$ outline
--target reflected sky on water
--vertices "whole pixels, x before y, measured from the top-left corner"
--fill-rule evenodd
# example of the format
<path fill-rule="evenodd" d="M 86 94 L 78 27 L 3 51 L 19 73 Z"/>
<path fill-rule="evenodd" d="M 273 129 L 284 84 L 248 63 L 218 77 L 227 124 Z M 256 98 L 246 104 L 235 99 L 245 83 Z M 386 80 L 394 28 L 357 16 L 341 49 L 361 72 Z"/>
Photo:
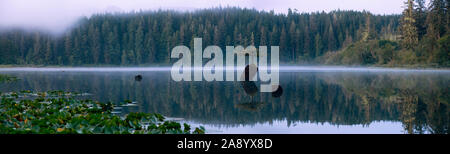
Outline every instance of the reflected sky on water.
<path fill-rule="evenodd" d="M 12 83 L 0 83 L 0 91 L 5 92 L 25 90 L 40 91 L 59 90 L 91 93 L 89 98 L 105 102 L 110 101 L 116 103 L 126 100 L 131 100 L 137 102 L 137 106 L 124 108 L 121 112 L 157 112 L 169 117 L 175 117 L 193 125 L 202 125 L 206 127 L 208 133 L 339 133 L 449 133 L 449 128 L 450 70 L 418 70 L 398 69 L 327 67 L 290 67 L 281 67 L 280 80 L 284 95 L 278 98 L 272 97 L 270 93 L 258 93 L 254 96 L 247 95 L 240 82 L 173 82 L 170 77 L 169 67 L 136 68 L 0 68 L 0 73 L 17 76 L 20 80 Z M 143 76 L 139 82 L 134 79 L 137 74 Z"/>

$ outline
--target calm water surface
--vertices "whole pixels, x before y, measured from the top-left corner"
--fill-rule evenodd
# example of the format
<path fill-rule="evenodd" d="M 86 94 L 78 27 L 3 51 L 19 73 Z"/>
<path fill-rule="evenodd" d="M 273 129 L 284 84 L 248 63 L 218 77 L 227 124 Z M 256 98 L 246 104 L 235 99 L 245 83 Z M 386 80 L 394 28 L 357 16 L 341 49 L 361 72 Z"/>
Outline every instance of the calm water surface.
<path fill-rule="evenodd" d="M 0 92 L 7 92 L 25 90 L 40 91 L 58 90 L 84 92 L 91 94 L 88 98 L 104 102 L 110 101 L 116 103 L 126 100 L 131 100 L 137 102 L 138 106 L 123 108 L 122 113 L 133 112 L 156 112 L 196 126 L 201 125 L 207 129 L 207 133 L 349 133 L 449 133 L 450 117 L 450 70 L 417 70 L 395 69 L 328 67 L 281 67 L 280 79 L 284 94 L 280 98 L 275 98 L 269 93 L 258 93 L 253 97 L 245 93 L 239 82 L 173 82 L 170 76 L 169 68 L 162 67 L 158 68 L 0 68 L 0 73 L 17 76 L 20 80 L 10 83 L 0 83 Z M 140 74 L 144 77 L 141 81 L 135 81 L 134 75 Z"/>

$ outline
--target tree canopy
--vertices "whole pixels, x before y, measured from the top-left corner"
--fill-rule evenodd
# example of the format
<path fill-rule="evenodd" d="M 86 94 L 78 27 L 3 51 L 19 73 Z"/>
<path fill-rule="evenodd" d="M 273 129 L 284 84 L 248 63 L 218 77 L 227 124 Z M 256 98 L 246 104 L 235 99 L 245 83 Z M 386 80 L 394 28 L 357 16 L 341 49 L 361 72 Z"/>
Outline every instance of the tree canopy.
<path fill-rule="evenodd" d="M 250 45 L 261 46 L 280 46 L 280 61 L 286 63 L 293 63 L 305 60 L 310 60 L 322 55 L 326 52 L 339 50 L 345 45 L 361 39 L 362 35 L 358 33 L 370 27 L 371 34 L 378 34 L 384 32 L 391 34 L 395 33 L 399 23 L 399 15 L 373 15 L 367 12 L 345 11 L 340 11 L 308 13 L 300 13 L 291 11 L 287 14 L 278 14 L 251 9 L 235 8 L 214 8 L 199 10 L 192 12 L 179 12 L 167 10 L 133 12 L 121 14 L 100 14 L 94 15 L 89 18 L 81 18 L 77 24 L 62 36 L 54 36 L 39 31 L 29 32 L 18 30 L 3 32 L 0 36 L 0 43 L 1 53 L 0 64 L 65 65 L 96 65 L 100 64 L 113 65 L 162 64 L 168 64 L 171 49 L 178 45 L 193 46 L 193 37 L 202 37 L 204 46 L 217 45 L 223 48 L 227 45 L 235 46 L 240 45 L 246 46 Z"/>

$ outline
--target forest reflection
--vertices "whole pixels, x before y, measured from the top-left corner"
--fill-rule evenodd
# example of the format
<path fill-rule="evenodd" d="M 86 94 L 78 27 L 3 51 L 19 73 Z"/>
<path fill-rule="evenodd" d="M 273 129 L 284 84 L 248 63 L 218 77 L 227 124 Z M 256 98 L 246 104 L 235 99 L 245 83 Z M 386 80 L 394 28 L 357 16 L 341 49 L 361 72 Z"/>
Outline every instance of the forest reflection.
<path fill-rule="evenodd" d="M 373 122 L 380 121 L 401 121 L 406 133 L 428 133 L 449 134 L 449 125 L 450 75 L 446 73 L 418 73 L 404 72 L 400 73 L 384 72 L 284 72 L 279 75 L 284 94 L 279 98 L 273 97 L 271 93 L 257 93 L 252 96 L 248 95 L 239 82 L 175 82 L 170 79 L 170 72 L 45 72 L 20 71 L 22 72 L 7 72 L 16 76 L 21 80 L 16 82 L 1 84 L 0 92 L 27 90 L 39 91 L 60 90 L 92 93 L 91 99 L 105 102 L 110 101 L 116 103 L 126 100 L 136 101 L 138 106 L 124 109 L 124 112 L 156 112 L 171 117 L 178 117 L 204 124 L 220 125 L 226 127 L 231 127 L 239 125 L 251 125 L 279 120 L 287 120 L 287 125 L 298 122 L 327 123 L 334 125 L 368 125 Z M 135 78 L 138 73 L 142 78 L 137 82 Z"/>

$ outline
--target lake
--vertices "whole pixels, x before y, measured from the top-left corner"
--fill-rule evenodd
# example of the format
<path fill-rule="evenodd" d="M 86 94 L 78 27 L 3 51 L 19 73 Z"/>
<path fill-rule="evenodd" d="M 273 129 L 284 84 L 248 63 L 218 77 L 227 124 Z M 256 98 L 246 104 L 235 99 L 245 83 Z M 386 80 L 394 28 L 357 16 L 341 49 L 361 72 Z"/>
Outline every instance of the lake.
<path fill-rule="evenodd" d="M 248 95 L 239 82 L 174 82 L 170 76 L 170 68 L 162 67 L 136 68 L 0 68 L 0 73 L 16 76 L 21 80 L 9 83 L 0 83 L 0 92 L 27 90 L 38 92 L 53 90 L 59 90 L 88 93 L 88 98 L 100 101 L 118 103 L 125 100 L 136 102 L 136 106 L 125 107 L 120 110 L 120 114 L 125 114 L 131 112 L 139 112 L 160 113 L 175 120 L 188 123 L 194 126 L 204 126 L 207 133 L 217 134 L 242 133 L 285 134 L 324 133 L 427 133 L 448 134 L 450 122 L 449 106 L 450 94 L 450 70 L 422 70 L 366 68 L 328 67 L 310 67 L 286 66 L 280 68 L 280 81 L 283 91 L 281 97 L 274 97 L 269 93 L 258 93 L 254 96 Z M 142 81 L 135 81 L 135 75 L 142 74 Z"/>

